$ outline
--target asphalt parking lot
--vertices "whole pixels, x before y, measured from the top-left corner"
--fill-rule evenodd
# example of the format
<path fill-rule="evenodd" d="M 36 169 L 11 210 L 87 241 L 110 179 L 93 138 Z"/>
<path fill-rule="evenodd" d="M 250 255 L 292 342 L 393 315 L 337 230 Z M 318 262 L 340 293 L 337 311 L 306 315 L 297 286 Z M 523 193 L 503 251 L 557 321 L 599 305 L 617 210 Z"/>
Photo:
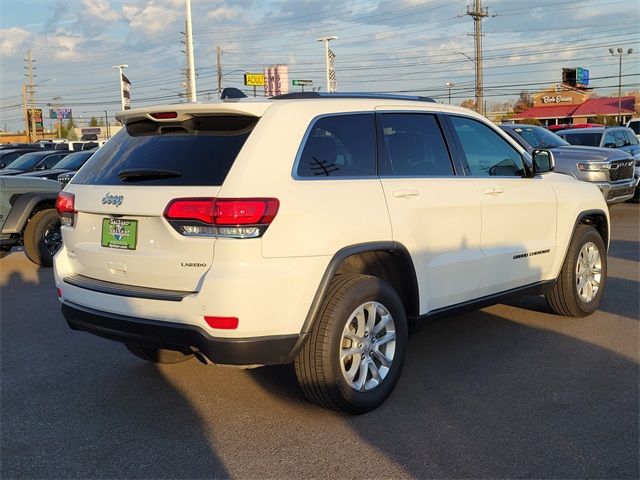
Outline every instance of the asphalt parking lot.
<path fill-rule="evenodd" d="M 311 478 L 435 478 L 507 478 L 639 478 L 639 406 L 640 226 L 638 205 L 624 204 L 612 207 L 613 230 L 607 290 L 600 310 L 586 319 L 572 319 L 553 316 L 542 297 L 531 297 L 427 325 L 411 341 L 407 365 L 395 393 L 380 409 L 360 417 L 347 417 L 307 404 L 289 366 L 243 370 L 205 366 L 193 361 L 171 366 L 154 366 L 132 356 L 123 346 L 68 329 L 60 313 L 50 269 L 37 269 L 20 251 L 0 260 L 1 478 Z"/>

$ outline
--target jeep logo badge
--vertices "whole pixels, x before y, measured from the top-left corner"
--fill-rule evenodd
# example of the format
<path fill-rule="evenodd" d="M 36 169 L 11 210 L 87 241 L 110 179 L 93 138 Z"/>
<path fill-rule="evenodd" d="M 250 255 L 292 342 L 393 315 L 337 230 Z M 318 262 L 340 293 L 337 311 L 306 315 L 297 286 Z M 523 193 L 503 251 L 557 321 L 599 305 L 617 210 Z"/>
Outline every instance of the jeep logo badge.
<path fill-rule="evenodd" d="M 112 195 L 108 192 L 102 199 L 101 201 L 103 205 L 115 205 L 116 207 L 120 206 L 123 202 L 123 196 L 121 195 Z"/>

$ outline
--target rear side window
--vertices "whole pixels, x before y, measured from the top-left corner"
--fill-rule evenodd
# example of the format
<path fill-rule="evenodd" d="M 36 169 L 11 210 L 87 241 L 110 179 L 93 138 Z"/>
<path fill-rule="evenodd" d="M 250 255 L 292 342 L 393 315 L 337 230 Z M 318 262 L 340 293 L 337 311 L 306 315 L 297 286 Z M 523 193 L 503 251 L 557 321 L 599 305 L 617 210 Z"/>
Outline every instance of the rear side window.
<path fill-rule="evenodd" d="M 40 166 L 44 165 L 45 169 L 49 169 L 56 165 L 64 156 L 63 154 L 57 154 L 53 155 L 50 155 L 46 157 L 43 161 L 38 164 Z"/>
<path fill-rule="evenodd" d="M 600 146 L 600 141 L 602 137 L 602 132 L 588 133 L 571 133 L 567 132 L 562 134 L 561 136 L 572 145 L 585 146 Z"/>
<path fill-rule="evenodd" d="M 352 177 L 375 176 L 376 172 L 374 121 L 374 114 L 350 114 L 324 117 L 317 120 L 313 125 L 302 150 L 296 172 L 297 176 L 303 178 Z"/>
<path fill-rule="evenodd" d="M 74 178 L 73 183 L 80 184 L 111 185 L 132 184 L 186 186 L 221 186 L 237 156 L 258 120 L 256 117 L 240 116 L 213 116 L 209 117 L 196 117 L 183 122 L 171 123 L 160 123 L 146 120 L 129 124 L 97 150 Z"/>
<path fill-rule="evenodd" d="M 453 175 L 454 172 L 449 153 L 439 126 L 434 116 L 429 114 L 411 113 L 390 113 L 380 115 L 382 123 L 384 138 L 386 174 L 396 176 L 440 176 Z"/>

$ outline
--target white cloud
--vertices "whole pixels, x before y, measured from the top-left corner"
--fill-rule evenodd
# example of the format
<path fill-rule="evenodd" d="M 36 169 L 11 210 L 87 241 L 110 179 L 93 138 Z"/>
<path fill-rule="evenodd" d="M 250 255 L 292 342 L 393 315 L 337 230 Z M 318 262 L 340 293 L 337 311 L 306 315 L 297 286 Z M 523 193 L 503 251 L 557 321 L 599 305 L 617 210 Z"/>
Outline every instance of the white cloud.
<path fill-rule="evenodd" d="M 52 51 L 53 57 L 57 60 L 70 60 L 84 57 L 82 53 L 78 51 L 79 49 L 86 40 L 81 36 L 72 34 L 62 29 L 58 29 L 53 35 L 43 35 L 43 41 Z"/>
<path fill-rule="evenodd" d="M 85 11 L 85 15 L 96 20 L 107 22 L 113 22 L 119 20 L 122 16 L 116 11 L 111 9 L 109 0 L 83 0 Z"/>
<path fill-rule="evenodd" d="M 227 20 L 237 18 L 239 15 L 239 11 L 236 9 L 222 6 L 208 11 L 205 17 L 210 20 Z"/>
<path fill-rule="evenodd" d="M 17 53 L 22 53 L 23 45 L 29 40 L 32 35 L 29 31 L 19 28 L 2 29 L 0 31 L 0 55 L 4 57 L 12 56 Z"/>
<path fill-rule="evenodd" d="M 130 28 L 140 31 L 149 36 L 153 36 L 165 30 L 168 26 L 172 24 L 179 18 L 183 18 L 182 11 L 170 6 L 165 6 L 150 0 L 147 4 L 141 7 L 134 5 L 123 5 L 122 10 L 122 15 L 127 21 Z"/>

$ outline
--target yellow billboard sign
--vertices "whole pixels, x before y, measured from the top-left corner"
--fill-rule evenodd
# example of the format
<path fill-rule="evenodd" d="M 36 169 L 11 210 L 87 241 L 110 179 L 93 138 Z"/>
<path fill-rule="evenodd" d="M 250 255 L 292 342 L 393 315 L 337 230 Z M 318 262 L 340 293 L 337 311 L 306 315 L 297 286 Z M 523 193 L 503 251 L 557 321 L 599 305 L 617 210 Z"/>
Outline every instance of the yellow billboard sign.
<path fill-rule="evenodd" d="M 263 73 L 244 73 L 244 84 L 247 86 L 264 86 L 265 82 L 265 77 Z"/>

